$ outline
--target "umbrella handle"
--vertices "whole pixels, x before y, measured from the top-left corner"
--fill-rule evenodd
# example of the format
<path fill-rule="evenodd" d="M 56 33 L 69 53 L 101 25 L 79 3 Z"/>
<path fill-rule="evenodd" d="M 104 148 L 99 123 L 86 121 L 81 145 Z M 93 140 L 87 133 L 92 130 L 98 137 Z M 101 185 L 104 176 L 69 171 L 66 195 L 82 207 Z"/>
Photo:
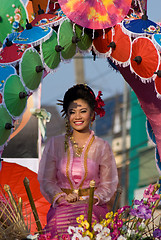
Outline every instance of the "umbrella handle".
<path fill-rule="evenodd" d="M 90 186 L 89 199 L 88 214 L 88 220 L 87 220 L 89 224 L 89 230 L 91 231 L 92 216 L 93 204 L 94 193 L 95 185 L 95 181 L 93 180 L 90 181 Z"/>

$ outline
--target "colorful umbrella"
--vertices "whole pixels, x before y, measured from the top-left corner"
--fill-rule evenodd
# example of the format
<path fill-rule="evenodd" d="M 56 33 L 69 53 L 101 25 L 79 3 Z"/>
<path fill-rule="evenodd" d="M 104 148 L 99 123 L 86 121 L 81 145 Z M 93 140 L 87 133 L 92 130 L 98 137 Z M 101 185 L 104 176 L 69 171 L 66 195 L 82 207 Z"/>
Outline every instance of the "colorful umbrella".
<path fill-rule="evenodd" d="M 114 28 L 114 32 L 115 32 L 113 37 L 113 41 L 111 42 L 109 46 L 111 45 L 112 50 L 111 54 L 111 58 L 115 64 L 118 64 L 124 66 L 124 67 L 129 65 L 130 61 L 131 54 L 132 48 L 131 40 L 129 36 L 123 33 L 122 29 L 120 24 L 117 24 Z"/>
<path fill-rule="evenodd" d="M 132 43 L 132 52 L 130 62 L 131 71 L 133 72 L 140 77 L 143 82 L 145 82 L 151 80 L 154 76 L 154 72 L 156 72 L 158 70 L 160 62 L 160 56 L 158 51 L 154 45 L 151 39 L 150 39 L 146 37 L 137 37 Z"/>
<path fill-rule="evenodd" d="M 161 63 L 157 72 L 155 72 L 156 76 L 154 79 L 155 87 L 155 89 L 157 93 L 157 97 L 160 98 L 161 98 Z"/>
<path fill-rule="evenodd" d="M 54 30 L 53 33 L 53 35 L 46 41 L 41 44 L 41 54 L 44 64 L 45 62 L 45 69 L 46 67 L 47 71 L 51 71 L 57 68 L 61 60 L 60 58 L 60 54 L 59 47 L 61 51 L 61 49 L 58 45 L 57 38 L 57 34 Z"/>
<path fill-rule="evenodd" d="M 25 27 L 27 15 L 26 10 L 23 3 L 22 4 L 21 0 L 11 0 L 3 1 L 5 0 L 0 0 L 0 4 L 1 8 L 0 15 L 1 19 L 0 24 L 0 41 L 3 42 L 7 35 L 13 31 L 18 31 L 19 25 L 19 24 L 23 27 Z"/>
<path fill-rule="evenodd" d="M 7 109 L 11 116 L 15 119 L 21 115 L 25 109 L 27 102 L 27 94 L 23 85 L 21 81 L 19 76 L 15 74 L 8 77 L 8 78 L 6 81 L 4 88 L 4 102 Z"/>
<path fill-rule="evenodd" d="M 91 32 L 87 29 L 85 27 L 85 29 L 80 26 L 76 24 L 75 27 L 75 33 L 77 37 L 80 40 L 77 43 L 78 48 L 81 50 L 85 51 L 89 50 L 92 44 L 92 36 Z"/>
<path fill-rule="evenodd" d="M 52 28 L 46 26 L 44 27 L 32 27 L 32 25 L 27 23 L 26 25 L 26 29 L 21 32 L 14 40 L 13 38 L 13 43 L 22 44 L 30 44 L 34 46 L 36 46 L 40 44 L 43 41 L 47 40 L 52 34 Z"/>
<path fill-rule="evenodd" d="M 9 115 L 7 111 L 3 105 L 1 105 L 0 108 L 0 146 L 1 148 L 3 144 L 4 145 L 8 139 L 11 133 L 11 131 L 13 127 L 12 119 L 10 115 Z"/>
<path fill-rule="evenodd" d="M 37 89 L 40 83 L 43 76 L 43 72 L 44 68 L 39 54 L 34 48 L 29 48 L 24 52 L 20 62 L 19 64 L 20 68 L 20 76 L 25 86 L 30 90 L 32 90 L 32 91 Z"/>
<path fill-rule="evenodd" d="M 161 34 L 153 34 L 152 36 L 152 40 L 158 50 L 161 52 Z"/>
<path fill-rule="evenodd" d="M 2 169 L 0 173 L 0 182 L 3 188 L 5 184 L 9 185 L 12 192 L 13 196 L 17 196 L 22 198 L 23 206 L 22 204 L 23 210 L 23 212 L 25 216 L 27 215 L 28 222 L 29 224 L 31 220 L 31 234 L 34 234 L 37 230 L 35 221 L 32 212 L 30 205 L 25 188 L 23 182 L 24 178 L 26 177 L 29 179 L 30 183 L 29 185 L 36 208 L 42 227 L 44 227 L 46 223 L 46 216 L 48 211 L 50 207 L 50 205 L 42 195 L 40 191 L 40 188 L 39 183 L 37 179 L 37 174 L 26 167 L 24 167 L 18 164 L 14 163 L 9 163 L 4 161 L 3 164 Z"/>
<path fill-rule="evenodd" d="M 93 49 L 96 54 L 100 56 L 106 57 L 110 56 L 112 49 L 112 47 L 111 49 L 109 45 L 113 40 L 113 31 L 114 33 L 113 29 L 109 28 L 108 28 L 103 31 L 104 30 L 96 30 L 95 33 L 95 37 L 93 41 Z"/>
<path fill-rule="evenodd" d="M 6 47 L 1 50 L 0 53 L 0 64 L 10 64 L 14 66 L 16 65 L 19 60 L 20 60 L 22 56 L 24 51 L 29 47 L 31 47 L 31 45 L 27 44 L 13 44 L 8 40 L 7 39 L 6 46 Z"/>
<path fill-rule="evenodd" d="M 33 10 L 36 17 L 38 14 L 38 12 L 40 8 L 45 12 L 46 12 L 47 7 L 49 3 L 49 0 L 32 0 Z"/>
<path fill-rule="evenodd" d="M 71 59 L 76 53 L 76 44 L 79 40 L 76 36 L 73 31 L 73 26 L 69 19 L 65 20 L 60 24 L 58 31 L 58 45 L 62 47 L 61 51 L 61 55 L 63 59 Z"/>
<path fill-rule="evenodd" d="M 16 70 L 13 66 L 9 65 L 0 65 L 0 92 L 3 91 L 4 85 L 6 80 L 11 74 L 15 74 L 16 72 Z"/>
<path fill-rule="evenodd" d="M 151 36 L 156 33 L 161 33 L 161 29 L 159 25 L 152 21 L 148 19 L 147 15 L 145 14 L 143 14 L 141 19 L 134 19 L 130 20 L 126 19 L 122 22 L 122 25 L 123 31 L 131 37 L 146 36 Z"/>
<path fill-rule="evenodd" d="M 46 13 L 38 15 L 37 15 L 35 19 L 31 22 L 32 26 L 55 26 L 59 25 L 62 20 L 63 22 L 64 17 L 66 17 L 65 15 L 60 8 L 57 10 L 52 14 Z"/>
<path fill-rule="evenodd" d="M 75 23 L 83 27 L 93 29 L 103 29 L 111 27 L 122 21 L 127 14 L 130 8 L 131 4 L 131 0 L 124 0 L 120 1 L 120 0 L 111 1 L 105 0 L 106 1 L 100 0 L 85 0 L 87 1 L 81 0 L 74 0 L 76 1 L 70 0 L 61 0 L 57 1 L 59 2 L 61 8 L 68 18 L 74 22 Z"/>

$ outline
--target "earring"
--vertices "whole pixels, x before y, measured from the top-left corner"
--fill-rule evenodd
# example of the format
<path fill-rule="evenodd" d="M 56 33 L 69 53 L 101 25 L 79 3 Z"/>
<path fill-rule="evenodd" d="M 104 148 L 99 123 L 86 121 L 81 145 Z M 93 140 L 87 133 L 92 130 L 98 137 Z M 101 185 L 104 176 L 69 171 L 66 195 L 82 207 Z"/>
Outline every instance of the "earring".
<path fill-rule="evenodd" d="M 91 128 L 93 125 L 93 121 L 94 123 L 93 117 L 92 115 L 91 119 L 91 123 L 90 121 Z"/>

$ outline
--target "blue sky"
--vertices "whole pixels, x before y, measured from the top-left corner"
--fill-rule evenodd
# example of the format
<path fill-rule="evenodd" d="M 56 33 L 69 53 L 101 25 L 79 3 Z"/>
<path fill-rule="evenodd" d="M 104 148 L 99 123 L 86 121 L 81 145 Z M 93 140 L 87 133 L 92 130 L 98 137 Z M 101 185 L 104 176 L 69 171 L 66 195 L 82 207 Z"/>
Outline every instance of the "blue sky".
<path fill-rule="evenodd" d="M 85 55 L 84 61 L 85 79 L 87 83 L 91 86 L 96 94 L 100 90 L 102 90 L 104 99 L 112 96 L 123 91 L 124 85 L 124 80 L 121 75 L 110 68 L 107 63 L 106 59 L 98 58 L 94 62 L 92 58 L 88 58 L 87 59 Z M 74 60 L 72 59 L 70 63 L 65 63 L 61 62 L 58 69 L 53 74 L 49 74 L 45 79 L 44 78 L 42 84 L 41 99 L 41 105 L 55 105 L 57 100 L 58 99 L 62 99 L 65 92 L 70 87 L 75 84 Z M 150 20 L 157 22 L 161 22 L 161 17 L 160 13 L 161 5 L 161 0 L 148 0 L 148 6 L 147 13 Z"/>

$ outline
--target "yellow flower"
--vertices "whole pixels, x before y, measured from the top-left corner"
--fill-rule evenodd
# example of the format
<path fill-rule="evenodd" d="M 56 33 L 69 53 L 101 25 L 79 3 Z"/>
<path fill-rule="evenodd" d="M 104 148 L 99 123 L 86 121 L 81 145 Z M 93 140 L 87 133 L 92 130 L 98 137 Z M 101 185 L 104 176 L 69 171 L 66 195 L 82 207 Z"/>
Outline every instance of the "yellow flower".
<path fill-rule="evenodd" d="M 109 212 L 106 214 L 106 218 L 112 218 L 113 216 L 113 212 L 111 212 L 113 211 Z"/>
<path fill-rule="evenodd" d="M 89 228 L 89 224 L 87 220 L 83 221 L 82 222 L 82 226 L 84 229 L 88 229 Z"/>
<path fill-rule="evenodd" d="M 80 216 L 76 218 L 77 223 L 82 223 L 83 219 L 84 221 L 84 217 L 85 216 L 81 215 Z"/>
<path fill-rule="evenodd" d="M 88 229 L 85 233 L 85 235 L 89 236 L 92 240 L 93 237 L 93 233 L 91 233 Z"/>

